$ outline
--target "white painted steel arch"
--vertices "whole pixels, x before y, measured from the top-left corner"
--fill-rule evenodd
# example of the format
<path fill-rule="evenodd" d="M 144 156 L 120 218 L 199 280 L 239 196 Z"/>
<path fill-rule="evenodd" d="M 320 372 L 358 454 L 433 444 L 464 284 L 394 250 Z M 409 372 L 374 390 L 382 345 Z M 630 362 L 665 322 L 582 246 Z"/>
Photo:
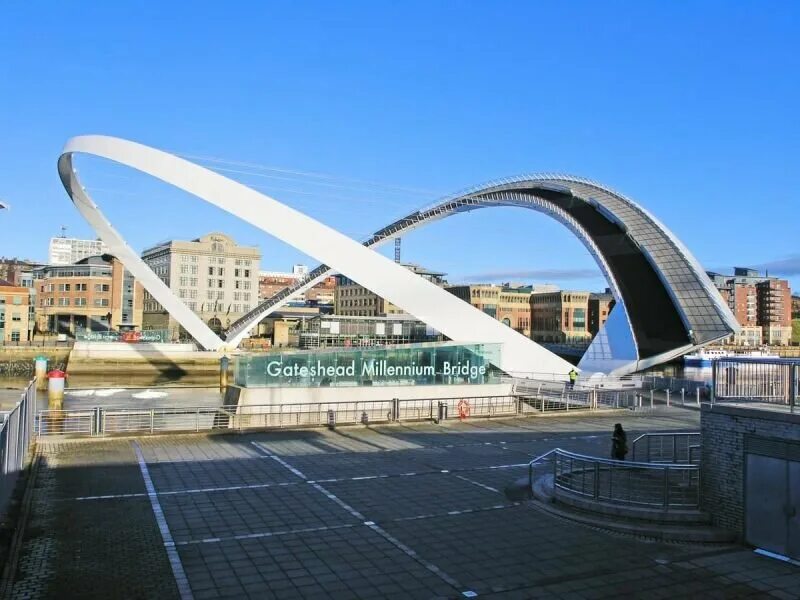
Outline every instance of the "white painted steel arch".
<path fill-rule="evenodd" d="M 80 184 L 72 163 L 73 154 L 84 153 L 108 159 L 149 174 L 196 196 L 240 218 L 317 259 L 388 300 L 455 341 L 504 344 L 499 368 L 511 374 L 538 372 L 567 375 L 572 365 L 529 339 L 439 287 L 331 228 L 269 197 L 217 173 L 165 152 L 126 140 L 104 136 L 79 136 L 67 141 L 58 162 L 60 177 L 75 206 L 114 254 L 169 313 L 206 349 L 220 349 L 225 344 L 157 277 L 108 222 Z"/>

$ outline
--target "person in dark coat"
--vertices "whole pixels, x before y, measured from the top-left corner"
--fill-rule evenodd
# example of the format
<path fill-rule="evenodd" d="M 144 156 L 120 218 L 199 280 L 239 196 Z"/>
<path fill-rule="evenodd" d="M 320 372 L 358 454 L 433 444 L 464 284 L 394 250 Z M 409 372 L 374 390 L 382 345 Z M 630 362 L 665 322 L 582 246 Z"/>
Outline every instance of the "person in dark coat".
<path fill-rule="evenodd" d="M 620 423 L 614 425 L 614 431 L 612 437 L 612 448 L 611 455 L 614 460 L 625 460 L 625 457 L 628 451 L 626 433 Z"/>

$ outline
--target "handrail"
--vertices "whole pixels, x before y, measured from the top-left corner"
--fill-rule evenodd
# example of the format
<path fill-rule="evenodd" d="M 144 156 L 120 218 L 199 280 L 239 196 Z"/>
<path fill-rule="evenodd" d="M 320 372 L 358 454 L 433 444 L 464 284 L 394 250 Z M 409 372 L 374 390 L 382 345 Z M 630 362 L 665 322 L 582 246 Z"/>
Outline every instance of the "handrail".
<path fill-rule="evenodd" d="M 642 434 L 635 438 L 631 444 L 632 457 L 635 460 L 637 456 L 637 448 L 644 439 L 647 443 L 647 458 L 645 462 L 649 463 L 656 462 L 663 464 L 664 462 L 673 463 L 679 463 L 692 462 L 689 448 L 690 446 L 689 441 L 693 439 L 699 439 L 701 434 L 698 432 L 689 432 L 682 431 L 678 432 L 650 432 Z M 671 452 L 667 453 L 667 456 L 662 456 L 660 460 L 656 460 L 652 459 L 651 439 L 671 439 Z M 684 448 L 679 448 L 678 441 L 679 438 L 686 438 L 686 460 L 680 460 L 679 455 Z M 659 449 L 663 455 L 664 451 L 663 443 Z"/>
<path fill-rule="evenodd" d="M 699 508 L 700 478 L 700 469 L 697 463 L 652 463 L 609 459 L 586 455 L 556 448 L 538 457 L 529 463 L 529 485 L 533 487 L 533 465 L 554 454 L 553 469 L 553 489 L 555 495 L 559 491 L 589 498 L 595 502 L 609 502 L 637 506 L 658 507 L 665 511 L 674 508 Z"/>
<path fill-rule="evenodd" d="M 554 448 L 529 462 L 528 466 L 529 484 L 529 489 L 533 489 L 533 469 L 534 465 L 550 455 L 557 452 L 562 450 L 559 448 Z"/>
<path fill-rule="evenodd" d="M 641 468 L 657 470 L 662 470 L 665 468 L 680 470 L 686 470 L 687 464 L 671 463 L 653 463 L 632 461 L 609 459 L 580 454 L 568 451 L 558 449 L 558 454 L 570 458 L 591 461 L 600 464 L 637 468 Z"/>

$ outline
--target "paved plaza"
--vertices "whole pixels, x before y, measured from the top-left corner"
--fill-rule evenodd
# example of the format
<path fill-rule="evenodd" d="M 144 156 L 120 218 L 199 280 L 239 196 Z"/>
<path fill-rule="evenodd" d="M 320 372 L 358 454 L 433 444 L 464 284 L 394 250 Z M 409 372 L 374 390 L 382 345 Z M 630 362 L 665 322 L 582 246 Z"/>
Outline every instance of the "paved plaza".
<path fill-rule="evenodd" d="M 800 568 L 763 557 L 739 546 L 666 544 L 606 532 L 557 518 L 538 509 L 533 502 L 513 502 L 503 488 L 527 474 L 527 461 L 555 447 L 607 457 L 612 424 L 622 421 L 631 438 L 644 431 L 698 430 L 699 413 L 675 409 L 670 413 L 517 418 L 446 423 L 272 431 L 240 435 L 182 435 L 41 443 L 31 510 L 12 594 L 16 598 L 498 598 L 671 598 L 800 597 Z"/>

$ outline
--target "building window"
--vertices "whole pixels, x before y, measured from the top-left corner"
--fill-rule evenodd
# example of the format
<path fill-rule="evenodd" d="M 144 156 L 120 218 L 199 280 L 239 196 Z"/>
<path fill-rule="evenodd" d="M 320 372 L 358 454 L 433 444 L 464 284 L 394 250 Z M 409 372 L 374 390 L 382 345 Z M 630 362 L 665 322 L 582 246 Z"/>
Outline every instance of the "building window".
<path fill-rule="evenodd" d="M 224 268 L 222 267 L 218 267 L 217 271 L 219 276 L 224 276 Z"/>
<path fill-rule="evenodd" d="M 109 301 L 108 299 L 104 299 L 96 298 L 94 301 L 94 305 L 97 307 L 108 307 L 109 305 Z"/>
<path fill-rule="evenodd" d="M 235 269 L 234 270 L 234 276 L 238 278 L 240 275 L 241 269 L 237 269 L 239 268 Z M 238 260 L 237 259 L 236 264 L 239 264 L 240 261 Z"/>
<path fill-rule="evenodd" d="M 198 269 L 197 265 L 191 265 L 190 272 L 193 276 L 194 275 L 198 274 Z"/>
<path fill-rule="evenodd" d="M 12 322 L 20 322 L 21 320 L 21 315 L 19 312 L 15 312 L 13 313 L 12 314 Z"/>
<path fill-rule="evenodd" d="M 12 304 L 15 305 L 22 305 L 22 297 L 20 296 L 14 296 L 12 299 Z"/>
<path fill-rule="evenodd" d="M 215 295 L 214 291 L 210 290 L 208 290 L 207 293 L 207 299 L 209 300 L 213 300 L 215 296 Z"/>
<path fill-rule="evenodd" d="M 212 279 L 208 279 L 207 282 L 207 287 L 214 287 L 214 280 Z"/>
<path fill-rule="evenodd" d="M 214 267 L 209 266 L 208 269 L 208 275 L 213 276 L 214 274 Z"/>
<path fill-rule="evenodd" d="M 75 306 L 86 306 L 87 303 L 86 298 L 80 297 L 76 298 L 75 299 Z"/>
<path fill-rule="evenodd" d="M 22 341 L 21 340 L 20 335 L 20 331 L 18 330 L 12 330 L 11 335 L 11 341 L 16 342 Z"/>
<path fill-rule="evenodd" d="M 220 279 L 218 281 L 218 288 L 224 288 L 224 280 Z"/>

